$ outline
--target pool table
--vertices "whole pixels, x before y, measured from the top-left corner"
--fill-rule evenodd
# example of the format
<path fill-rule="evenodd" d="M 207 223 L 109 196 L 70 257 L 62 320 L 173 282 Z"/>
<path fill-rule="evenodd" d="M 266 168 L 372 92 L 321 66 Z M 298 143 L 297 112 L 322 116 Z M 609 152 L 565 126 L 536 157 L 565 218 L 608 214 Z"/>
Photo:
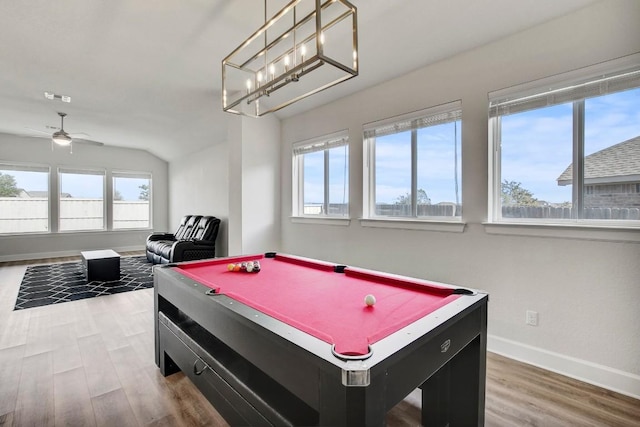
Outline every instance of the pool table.
<path fill-rule="evenodd" d="M 156 362 L 164 376 L 182 370 L 231 425 L 321 425 L 368 426 L 385 425 L 385 413 L 418 387 L 422 393 L 422 425 L 451 426 L 484 425 L 486 358 L 487 294 L 470 289 L 279 253 L 267 253 L 163 265 L 154 269 L 155 352 Z M 258 261 L 260 271 L 234 270 L 233 265 Z M 376 297 L 373 305 L 364 303 L 367 294 Z"/>

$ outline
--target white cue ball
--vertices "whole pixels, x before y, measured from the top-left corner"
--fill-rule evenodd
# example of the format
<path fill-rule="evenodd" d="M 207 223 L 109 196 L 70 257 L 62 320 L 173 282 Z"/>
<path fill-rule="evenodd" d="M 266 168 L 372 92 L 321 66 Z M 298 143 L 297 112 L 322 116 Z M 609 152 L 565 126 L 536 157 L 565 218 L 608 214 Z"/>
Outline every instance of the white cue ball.
<path fill-rule="evenodd" d="M 253 263 L 249 262 L 251 263 L 247 263 L 246 267 L 246 271 L 248 272 L 252 272 L 253 270 Z"/>
<path fill-rule="evenodd" d="M 364 301 L 367 306 L 372 306 L 376 303 L 376 299 L 374 295 L 369 294 L 365 296 Z"/>

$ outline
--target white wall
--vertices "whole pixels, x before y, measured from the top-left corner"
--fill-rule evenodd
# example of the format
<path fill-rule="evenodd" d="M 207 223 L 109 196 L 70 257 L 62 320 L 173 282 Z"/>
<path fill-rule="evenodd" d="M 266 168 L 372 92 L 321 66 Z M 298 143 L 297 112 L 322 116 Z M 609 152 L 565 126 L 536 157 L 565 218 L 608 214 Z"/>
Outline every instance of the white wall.
<path fill-rule="evenodd" d="M 229 129 L 229 161 L 230 165 L 229 178 L 230 223 L 229 228 L 229 255 L 257 253 L 280 249 L 280 121 L 272 115 L 257 119 L 246 117 L 232 117 Z"/>
<path fill-rule="evenodd" d="M 220 231 L 216 246 L 216 256 L 221 256 L 263 252 L 278 249 L 280 232 L 280 121 L 273 116 L 256 119 L 229 115 L 228 141 L 170 162 L 171 225 L 175 228 L 184 214 L 214 215 L 222 220 Z"/>
<path fill-rule="evenodd" d="M 50 186 L 51 202 L 55 209 L 57 205 L 57 198 L 53 197 L 58 192 L 56 171 L 58 167 L 84 167 L 105 169 L 108 180 L 112 171 L 140 171 L 152 173 L 152 208 L 153 212 L 152 223 L 154 229 L 165 229 L 168 225 L 168 166 L 166 162 L 145 151 L 105 146 L 101 147 L 78 144 L 74 144 L 72 155 L 67 148 L 57 146 L 53 152 L 47 139 L 22 137 L 0 134 L 0 161 L 41 164 L 50 166 L 52 172 Z M 144 249 L 146 238 L 151 230 L 122 230 L 120 231 L 47 233 L 43 234 L 0 236 L 0 261 L 59 256 L 76 255 L 83 250 L 111 248 L 117 250 L 133 250 Z"/>
<path fill-rule="evenodd" d="M 189 154 L 182 158 L 171 162 L 169 168 L 170 182 L 169 186 L 170 196 L 170 225 L 169 230 L 175 231 L 182 217 L 187 214 L 198 215 L 210 215 L 222 219 L 216 243 L 216 256 L 226 256 L 228 252 L 229 194 L 229 156 L 228 143 L 211 146 L 198 152 Z"/>
<path fill-rule="evenodd" d="M 241 253 L 262 253 L 268 251 L 277 251 L 280 246 L 280 190 L 281 186 L 280 177 L 281 172 L 280 159 L 280 122 L 273 114 L 259 119 L 243 118 L 242 159 L 242 247 Z"/>
<path fill-rule="evenodd" d="M 492 91 L 575 69 L 640 51 L 640 2 L 633 0 L 606 0 L 567 16 L 446 60 L 309 112 L 284 120 L 282 124 L 282 251 L 487 290 L 490 294 L 489 323 L 489 349 L 640 398 L 640 244 L 624 242 L 489 234 L 483 224 L 487 216 L 488 160 L 487 93 Z M 464 233 L 363 228 L 358 220 L 362 213 L 362 125 L 366 123 L 459 99 L 463 102 L 462 155 L 463 220 L 467 223 Z M 288 217 L 291 210 L 291 143 L 349 128 L 350 144 L 350 198 L 352 218 L 349 226 L 338 226 L 292 223 Z M 525 325 L 526 309 L 540 312 L 540 325 L 535 327 Z"/>

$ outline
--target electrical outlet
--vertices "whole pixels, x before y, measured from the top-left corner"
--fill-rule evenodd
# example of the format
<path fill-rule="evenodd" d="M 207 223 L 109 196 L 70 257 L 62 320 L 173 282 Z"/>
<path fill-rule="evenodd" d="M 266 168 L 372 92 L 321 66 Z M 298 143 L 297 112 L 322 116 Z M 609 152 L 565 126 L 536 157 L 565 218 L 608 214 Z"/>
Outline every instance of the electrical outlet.
<path fill-rule="evenodd" d="M 529 325 L 534 326 L 538 326 L 538 312 L 530 310 L 526 310 L 526 324 Z"/>

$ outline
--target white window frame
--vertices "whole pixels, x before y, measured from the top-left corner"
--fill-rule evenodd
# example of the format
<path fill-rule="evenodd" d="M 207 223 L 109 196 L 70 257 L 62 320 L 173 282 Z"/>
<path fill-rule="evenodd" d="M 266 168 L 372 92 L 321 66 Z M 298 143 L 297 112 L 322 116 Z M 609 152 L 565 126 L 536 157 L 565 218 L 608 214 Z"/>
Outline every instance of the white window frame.
<path fill-rule="evenodd" d="M 502 218 L 501 199 L 501 174 L 500 127 L 497 118 L 497 109 L 508 105 L 509 101 L 520 99 L 530 102 L 535 102 L 537 97 L 544 95 L 570 97 L 581 91 L 587 92 L 596 87 L 588 84 L 600 80 L 604 84 L 607 79 L 640 69 L 640 54 L 634 54 L 620 58 L 508 88 L 489 93 L 489 128 L 488 153 L 489 167 L 487 220 L 484 224 L 485 231 L 491 234 L 593 240 L 624 242 L 640 242 L 640 222 L 619 220 L 590 220 L 579 218 L 565 221 L 515 218 Z M 579 154 L 581 147 L 575 148 L 579 141 L 574 136 L 573 163 L 577 165 L 575 156 Z M 574 175 L 574 182 L 579 182 L 581 189 L 572 191 L 582 191 L 583 184 L 582 179 L 576 180 Z M 618 83 L 626 84 L 621 79 Z M 610 94 L 617 91 L 611 89 Z M 635 76 L 627 76 L 635 79 Z"/>
<path fill-rule="evenodd" d="M 462 101 L 458 100 L 421 110 L 368 123 L 363 126 L 363 142 L 364 146 L 363 167 L 363 217 L 360 225 L 367 227 L 412 229 L 441 231 L 462 232 L 465 225 L 461 216 L 418 216 L 396 217 L 377 215 L 375 207 L 376 174 L 375 161 L 375 136 L 382 136 L 409 130 L 416 131 L 421 128 L 432 125 L 454 121 L 462 121 Z M 412 172 L 412 204 L 415 215 L 417 206 L 417 157 L 414 149 L 411 162 Z M 462 183 L 460 182 L 460 192 L 462 193 Z M 412 141 L 415 146 L 416 141 Z M 463 156 L 460 151 L 459 156 Z"/>
<path fill-rule="evenodd" d="M 58 189 L 57 193 L 58 219 L 58 232 L 63 233 L 73 233 L 98 232 L 107 231 L 107 207 L 109 204 L 109 199 L 107 189 L 107 177 L 106 170 L 97 168 L 65 167 L 60 166 L 57 170 L 57 175 Z M 61 175 L 64 174 L 82 174 L 99 176 L 103 176 L 103 186 L 102 190 L 103 198 L 102 228 L 82 229 L 62 230 L 60 226 L 62 220 L 60 207 L 62 190 L 62 182 Z"/>
<path fill-rule="evenodd" d="M 571 237 L 576 238 L 633 241 L 640 241 L 640 234 L 630 235 L 628 229 L 640 228 L 640 221 L 632 220 L 590 220 L 582 218 L 582 199 L 584 166 L 582 154 L 583 150 L 584 136 L 580 130 L 582 125 L 575 126 L 576 120 L 584 120 L 584 99 L 590 95 L 602 95 L 618 92 L 623 88 L 631 88 L 640 87 L 640 54 L 635 54 L 626 57 L 501 90 L 489 93 L 489 158 L 488 219 L 485 224 L 487 232 L 499 234 L 544 235 L 551 237 Z M 536 109 L 568 102 L 574 102 L 573 164 L 578 166 L 573 168 L 573 203 L 579 213 L 571 219 L 551 219 L 503 218 L 501 206 L 501 153 L 500 116 L 501 111 L 532 111 Z M 598 234 L 597 229 L 606 229 L 610 234 Z M 626 230 L 628 235 L 622 235 Z"/>
<path fill-rule="evenodd" d="M 49 165 L 32 163 L 23 163 L 7 161 L 0 161 L 0 168 L 4 171 L 11 170 L 18 171 L 47 173 L 47 192 L 48 196 L 47 207 L 47 231 L 26 231 L 18 232 L 0 233 L 0 236 L 21 235 L 48 234 L 52 232 L 51 228 L 52 224 L 52 207 L 51 180 L 51 168 Z"/>
<path fill-rule="evenodd" d="M 0 237 L 6 236 L 65 233 L 105 232 L 124 232 L 153 229 L 153 176 L 151 172 L 142 171 L 120 170 L 110 171 L 104 168 L 94 168 L 79 166 L 62 166 L 56 167 L 48 164 L 26 163 L 0 160 L 0 167 L 4 170 L 29 171 L 42 172 L 47 174 L 47 190 L 48 194 L 47 213 L 47 231 L 31 231 L 0 233 Z M 90 174 L 103 176 L 103 228 L 88 229 L 60 230 L 60 204 L 62 188 L 61 173 L 84 174 Z M 149 180 L 149 226 L 142 228 L 113 228 L 114 179 L 119 177 L 128 178 L 140 178 Z"/>
<path fill-rule="evenodd" d="M 151 172 L 125 171 L 114 170 L 111 174 L 111 192 L 108 203 L 111 206 L 110 211 L 112 212 L 111 216 L 111 229 L 115 231 L 140 230 L 153 229 L 152 221 L 153 217 L 153 203 L 152 196 L 153 180 Z M 149 223 L 148 227 L 124 228 L 115 228 L 115 216 L 113 215 L 115 200 L 115 179 L 117 178 L 147 179 L 149 183 L 148 209 Z"/>
<path fill-rule="evenodd" d="M 347 153 L 347 172 L 345 177 L 347 188 L 349 188 L 349 135 L 348 130 L 342 130 L 336 132 L 294 143 L 292 146 L 292 222 L 322 223 L 334 225 L 348 225 L 350 205 L 349 200 L 346 201 L 348 206 L 346 215 L 328 215 L 330 177 L 329 172 L 329 150 L 338 147 L 346 147 Z M 314 215 L 310 214 L 304 214 L 304 154 L 316 152 L 324 151 L 324 181 L 323 214 Z"/>

